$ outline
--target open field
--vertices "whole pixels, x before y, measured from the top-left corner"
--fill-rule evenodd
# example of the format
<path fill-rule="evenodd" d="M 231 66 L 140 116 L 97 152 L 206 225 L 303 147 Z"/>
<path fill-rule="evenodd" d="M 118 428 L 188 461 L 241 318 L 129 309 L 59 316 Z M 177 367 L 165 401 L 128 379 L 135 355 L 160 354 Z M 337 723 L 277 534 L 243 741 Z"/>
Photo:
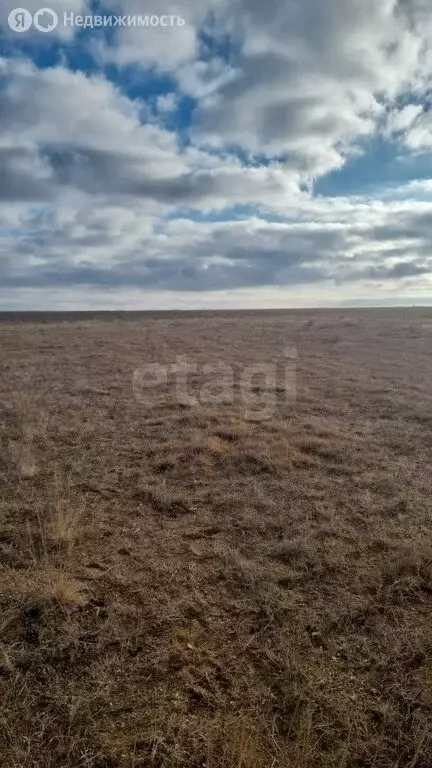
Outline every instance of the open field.
<path fill-rule="evenodd" d="M 432 541 L 431 537 L 432 309 L 235 313 L 17 317 L 0 318 L 0 765 L 4 768 L 364 768 L 429 768 L 432 764 Z M 133 387 L 133 373 L 147 363 L 172 364 L 183 354 L 198 366 L 188 379 L 188 392 L 198 394 L 196 405 L 181 403 L 171 378 L 154 387 Z M 270 393 L 271 412 L 258 419 L 248 414 L 239 382 L 248 365 L 259 362 L 277 366 L 278 381 Z M 235 381 L 231 403 L 204 402 L 210 378 L 203 366 L 220 360 L 233 368 Z M 296 350 L 296 398 L 283 391 L 284 350 Z M 256 408 L 266 401 L 265 382 L 257 376 L 252 391 Z"/>

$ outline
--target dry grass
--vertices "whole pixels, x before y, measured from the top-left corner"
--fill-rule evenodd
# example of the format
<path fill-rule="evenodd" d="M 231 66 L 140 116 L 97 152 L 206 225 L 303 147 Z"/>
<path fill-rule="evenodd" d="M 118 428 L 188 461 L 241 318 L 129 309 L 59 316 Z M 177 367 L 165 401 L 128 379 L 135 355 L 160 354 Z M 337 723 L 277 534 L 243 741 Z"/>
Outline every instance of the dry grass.
<path fill-rule="evenodd" d="M 0 381 L 0 765 L 4 768 L 378 768 L 429 768 L 432 764 L 432 641 L 430 635 L 432 587 L 430 444 L 431 410 L 430 310 L 246 313 L 196 315 L 135 315 L 4 320 L 0 324 L 4 367 Z M 192 393 L 209 384 L 201 366 L 223 360 L 234 365 L 278 360 L 288 344 L 298 347 L 297 402 L 286 401 L 279 384 L 276 411 L 267 422 L 248 421 L 238 389 L 233 404 L 180 406 L 170 383 L 148 392 L 148 403 L 133 398 L 132 372 L 147 362 L 172 363 L 180 353 L 199 363 L 189 385 Z M 266 394 L 257 383 L 255 397 Z"/>
<path fill-rule="evenodd" d="M 81 527 L 83 523 L 84 513 L 84 507 L 83 500 L 78 500 L 71 497 L 69 483 L 57 471 L 54 477 L 53 492 L 52 509 L 49 521 L 50 531 L 52 538 L 56 541 L 64 544 L 68 547 L 72 547 L 77 541 L 81 534 Z"/>

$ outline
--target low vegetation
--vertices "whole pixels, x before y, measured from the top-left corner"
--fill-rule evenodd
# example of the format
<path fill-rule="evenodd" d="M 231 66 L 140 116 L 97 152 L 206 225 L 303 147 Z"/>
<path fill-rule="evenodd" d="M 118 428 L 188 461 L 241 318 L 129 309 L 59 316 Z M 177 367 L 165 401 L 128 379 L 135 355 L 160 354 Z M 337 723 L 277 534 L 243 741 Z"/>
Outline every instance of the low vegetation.
<path fill-rule="evenodd" d="M 431 768 L 432 762 L 432 577 L 430 448 L 432 423 L 430 310 L 396 310 L 134 315 L 83 317 L 3 317 L 0 323 L 0 765 L 4 768 Z M 288 343 L 297 350 L 296 398 L 287 397 L 279 381 L 274 410 L 266 419 L 251 420 L 236 385 L 231 402 L 182 404 L 170 379 L 134 397 L 133 372 L 145 363 L 173 364 L 181 354 L 198 364 L 188 384 L 192 393 L 209 384 L 203 366 L 222 360 L 237 373 L 248 363 L 281 361 Z M 253 391 L 258 399 L 267 387 L 256 378 Z"/>

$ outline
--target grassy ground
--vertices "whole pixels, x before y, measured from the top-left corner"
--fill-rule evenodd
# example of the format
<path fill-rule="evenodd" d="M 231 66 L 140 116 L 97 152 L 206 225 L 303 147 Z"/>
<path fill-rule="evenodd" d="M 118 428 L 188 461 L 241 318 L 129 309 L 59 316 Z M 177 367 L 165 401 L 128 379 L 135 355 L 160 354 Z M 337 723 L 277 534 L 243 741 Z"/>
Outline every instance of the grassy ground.
<path fill-rule="evenodd" d="M 140 316 L 1 319 L 0 326 L 0 763 L 3 768 L 171 768 L 176 765 L 195 768 L 431 768 L 432 640 L 430 632 L 432 597 L 431 486 L 432 370 L 432 310 L 389 310 Z M 247 419 L 238 381 L 245 364 L 261 361 L 282 366 L 286 346 L 297 349 L 297 399 L 287 401 L 279 380 L 274 413 L 266 420 Z M 171 363 L 184 354 L 199 365 L 190 378 L 190 392 L 202 394 L 195 408 L 179 403 L 171 379 L 134 397 L 133 371 L 148 362 Z M 209 379 L 202 366 L 220 360 L 235 367 L 234 402 L 219 405 L 201 401 Z M 257 377 L 253 391 L 258 403 L 265 394 Z"/>

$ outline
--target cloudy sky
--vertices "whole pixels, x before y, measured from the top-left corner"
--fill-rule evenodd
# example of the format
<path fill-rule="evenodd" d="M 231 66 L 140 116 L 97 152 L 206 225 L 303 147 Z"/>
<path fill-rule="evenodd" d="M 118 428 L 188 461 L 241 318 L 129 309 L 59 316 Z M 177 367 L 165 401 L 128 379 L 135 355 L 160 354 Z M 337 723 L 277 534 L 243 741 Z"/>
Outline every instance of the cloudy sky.
<path fill-rule="evenodd" d="M 16 32 L 7 26 L 12 1 L 0 0 L 0 305 L 1 309 L 262 307 L 432 303 L 432 5 L 430 0 L 261 0 L 50 0 L 60 20 L 55 30 Z M 169 16 L 166 26 L 72 27 L 63 23 L 65 14 Z M 40 9 L 40 0 L 22 0 L 32 14 Z"/>

